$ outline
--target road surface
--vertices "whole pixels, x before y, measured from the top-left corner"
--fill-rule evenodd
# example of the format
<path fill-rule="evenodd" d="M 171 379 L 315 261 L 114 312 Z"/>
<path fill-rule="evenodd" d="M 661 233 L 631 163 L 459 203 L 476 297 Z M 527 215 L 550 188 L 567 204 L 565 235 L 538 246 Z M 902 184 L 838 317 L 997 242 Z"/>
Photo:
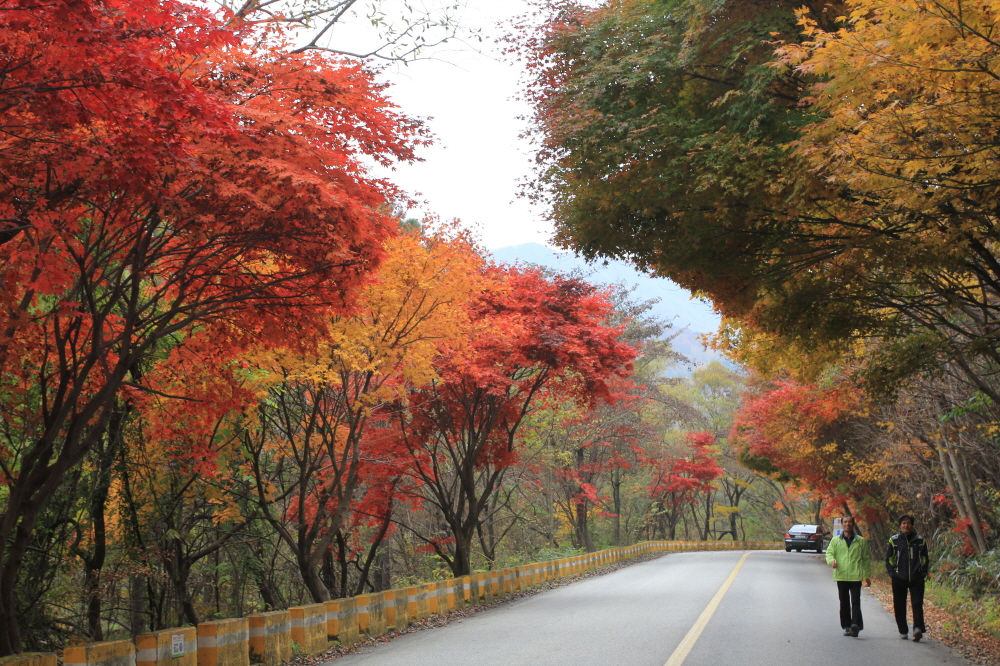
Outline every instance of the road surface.
<path fill-rule="evenodd" d="M 837 591 L 825 562 L 813 554 L 776 551 L 675 553 L 508 603 L 438 628 L 407 634 L 392 641 L 328 662 L 328 666 L 677 666 L 765 665 L 770 666 L 897 666 L 966 665 L 970 663 L 929 636 L 920 643 L 900 640 L 894 622 L 875 597 L 863 591 L 862 602 L 866 628 L 858 638 L 844 637 L 839 624 Z"/>

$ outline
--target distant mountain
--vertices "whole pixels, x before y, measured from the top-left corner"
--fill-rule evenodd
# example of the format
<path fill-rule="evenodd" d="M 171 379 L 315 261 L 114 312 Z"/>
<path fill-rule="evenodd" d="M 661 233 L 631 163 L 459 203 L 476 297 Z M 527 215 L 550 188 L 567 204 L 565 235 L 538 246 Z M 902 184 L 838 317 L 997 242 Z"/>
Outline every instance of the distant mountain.
<path fill-rule="evenodd" d="M 648 276 L 638 271 L 632 265 L 619 261 L 613 261 L 590 264 L 570 253 L 559 252 L 537 243 L 528 243 L 491 250 L 495 260 L 506 263 L 529 263 L 567 272 L 578 268 L 587 275 L 587 279 L 596 285 L 622 284 L 636 287 L 632 297 L 637 300 L 660 299 L 650 313 L 672 324 L 672 332 L 680 332 L 673 342 L 675 349 L 698 364 L 722 358 L 718 353 L 706 350 L 697 338 L 702 334 L 715 332 L 719 324 L 719 317 L 710 304 L 700 299 L 692 298 L 689 292 L 667 279 Z"/>

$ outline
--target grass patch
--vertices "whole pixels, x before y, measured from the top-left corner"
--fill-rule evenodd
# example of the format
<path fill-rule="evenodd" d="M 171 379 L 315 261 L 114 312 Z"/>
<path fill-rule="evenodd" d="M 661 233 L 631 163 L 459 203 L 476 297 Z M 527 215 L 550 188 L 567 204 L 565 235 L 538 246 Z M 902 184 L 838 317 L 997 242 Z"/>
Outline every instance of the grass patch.
<path fill-rule="evenodd" d="M 967 623 L 1000 640 L 1000 604 L 993 595 L 978 598 L 965 588 L 956 588 L 938 584 L 933 581 L 928 581 L 925 596 L 939 607 Z"/>

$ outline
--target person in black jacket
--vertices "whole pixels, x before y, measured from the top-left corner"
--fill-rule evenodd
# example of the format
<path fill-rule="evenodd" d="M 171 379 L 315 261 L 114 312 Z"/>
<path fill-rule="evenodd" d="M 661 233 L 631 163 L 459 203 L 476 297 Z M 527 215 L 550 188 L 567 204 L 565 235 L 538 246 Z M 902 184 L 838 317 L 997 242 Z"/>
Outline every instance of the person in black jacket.
<path fill-rule="evenodd" d="M 899 519 L 900 532 L 890 537 L 885 558 L 886 570 L 891 578 L 893 597 L 894 613 L 901 639 L 908 639 L 908 626 L 906 620 L 906 600 L 909 592 L 913 614 L 913 641 L 920 641 L 926 630 L 923 613 L 923 603 L 925 579 L 929 569 L 929 556 L 924 538 L 915 532 L 913 516 L 903 514 Z"/>

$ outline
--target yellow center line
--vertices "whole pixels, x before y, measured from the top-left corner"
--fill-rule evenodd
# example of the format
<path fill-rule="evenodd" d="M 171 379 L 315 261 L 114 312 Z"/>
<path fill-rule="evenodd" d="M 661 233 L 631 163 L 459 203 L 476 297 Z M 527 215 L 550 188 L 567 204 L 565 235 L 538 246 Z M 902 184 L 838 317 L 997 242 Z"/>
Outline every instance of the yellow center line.
<path fill-rule="evenodd" d="M 694 646 L 731 585 L 735 579 L 740 569 L 751 552 L 746 552 L 741 558 L 727 579 L 706 607 L 665 664 L 665 666 L 681 666 Z"/>

